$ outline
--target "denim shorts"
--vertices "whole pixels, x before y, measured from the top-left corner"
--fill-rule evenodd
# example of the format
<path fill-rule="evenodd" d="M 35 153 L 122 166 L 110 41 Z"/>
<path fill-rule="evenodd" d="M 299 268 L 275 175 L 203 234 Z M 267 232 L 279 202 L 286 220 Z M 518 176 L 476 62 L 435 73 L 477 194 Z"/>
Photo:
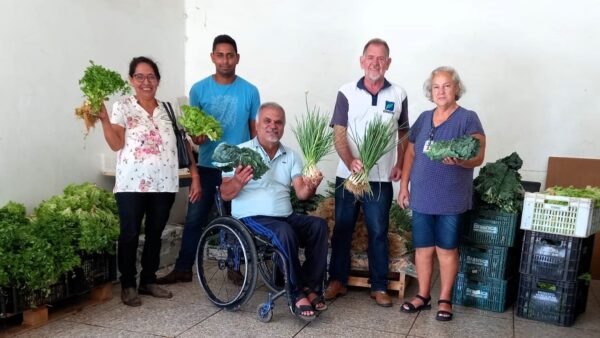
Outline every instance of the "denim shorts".
<path fill-rule="evenodd" d="M 444 215 L 435 215 L 425 214 L 414 211 L 412 213 L 412 236 L 414 248 L 420 248 L 437 246 L 438 247 L 449 250 L 457 248 L 459 243 L 459 239 L 462 229 L 462 223 L 464 218 L 464 214 Z"/>

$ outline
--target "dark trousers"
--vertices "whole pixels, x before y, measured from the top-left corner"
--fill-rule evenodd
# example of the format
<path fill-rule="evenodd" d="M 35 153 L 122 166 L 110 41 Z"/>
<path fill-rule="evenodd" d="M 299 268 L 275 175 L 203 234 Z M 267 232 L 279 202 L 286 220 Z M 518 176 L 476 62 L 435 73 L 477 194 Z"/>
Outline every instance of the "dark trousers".
<path fill-rule="evenodd" d="M 182 238 L 182 243 L 174 269 L 178 271 L 191 271 L 195 260 L 195 256 L 199 240 L 204 229 L 209 220 L 209 215 L 214 203 L 216 191 L 216 187 L 221 185 L 222 179 L 222 174 L 220 170 L 212 168 L 198 166 L 202 190 L 202 198 L 194 203 L 189 203 Z"/>
<path fill-rule="evenodd" d="M 159 266 L 161 242 L 161 236 L 169 217 L 171 207 L 175 199 L 175 193 L 153 193 L 121 192 L 115 194 L 120 220 L 120 234 L 118 242 L 118 267 L 121 274 L 120 278 L 122 287 L 136 287 L 136 277 L 137 273 L 136 266 L 138 242 L 142 221 L 145 216 L 145 240 L 141 262 L 142 270 L 140 274 L 140 285 L 155 283 L 156 278 L 155 274 Z"/>
<path fill-rule="evenodd" d="M 287 256 L 287 260 L 289 267 L 290 295 L 293 299 L 297 298 L 303 288 L 308 288 L 312 290 L 319 290 L 321 286 L 325 276 L 327 264 L 328 234 L 327 223 L 323 218 L 292 213 L 289 217 L 252 216 L 251 219 L 270 230 L 280 242 L 283 247 L 282 249 Z M 299 247 L 305 247 L 305 262 L 300 264 L 298 253 Z"/>
<path fill-rule="evenodd" d="M 332 251 L 329 269 L 330 280 L 336 280 L 346 285 L 348 280 L 351 266 L 351 241 L 360 207 L 362 207 L 368 232 L 368 260 L 370 276 L 371 291 L 387 290 L 388 258 L 388 243 L 389 211 L 392 203 L 393 189 L 391 182 L 369 182 L 374 195 L 358 198 L 343 187 L 344 178 L 336 177 L 335 200 L 335 225 L 331 240 Z"/>

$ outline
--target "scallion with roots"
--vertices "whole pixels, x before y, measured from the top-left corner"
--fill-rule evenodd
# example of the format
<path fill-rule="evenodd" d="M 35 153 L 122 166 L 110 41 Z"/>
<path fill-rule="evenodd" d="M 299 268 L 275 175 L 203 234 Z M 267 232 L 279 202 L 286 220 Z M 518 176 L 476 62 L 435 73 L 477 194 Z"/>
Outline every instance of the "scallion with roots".
<path fill-rule="evenodd" d="M 333 129 L 329 127 L 329 117 L 325 114 L 320 112 L 318 108 L 309 109 L 308 105 L 307 94 L 306 97 L 306 104 L 307 112 L 303 119 L 296 118 L 296 126 L 293 130 L 305 160 L 304 166 L 302 171 L 302 175 L 311 178 L 322 175 L 316 165 L 323 157 L 333 152 Z"/>
<path fill-rule="evenodd" d="M 368 123 L 362 137 L 355 131 L 349 134 L 352 141 L 356 144 L 358 152 L 358 156 L 364 166 L 361 171 L 353 173 L 345 180 L 344 187 L 358 197 L 364 196 L 365 194 L 372 195 L 372 191 L 369 184 L 369 172 L 375 165 L 380 158 L 388 152 L 393 150 L 401 140 L 396 140 L 395 134 L 397 133 L 396 121 L 392 119 L 388 122 L 383 121 L 382 116 L 377 116 Z"/>

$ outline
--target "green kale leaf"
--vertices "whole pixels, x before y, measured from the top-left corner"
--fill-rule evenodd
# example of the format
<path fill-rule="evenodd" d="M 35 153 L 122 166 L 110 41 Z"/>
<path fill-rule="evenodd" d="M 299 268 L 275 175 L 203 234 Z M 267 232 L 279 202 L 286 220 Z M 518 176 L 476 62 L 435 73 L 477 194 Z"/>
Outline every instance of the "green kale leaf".
<path fill-rule="evenodd" d="M 522 209 L 522 202 L 524 191 L 521 182 L 521 176 L 518 171 L 522 165 L 522 160 L 515 151 L 512 154 L 493 163 L 488 163 L 480 170 L 479 174 L 474 181 L 474 190 L 478 198 L 484 202 L 498 207 L 503 211 L 512 213 L 517 212 Z"/>
<path fill-rule="evenodd" d="M 469 135 L 445 141 L 436 141 L 432 143 L 430 149 L 425 153 L 431 160 L 440 161 L 447 157 L 451 157 L 463 160 L 467 160 L 474 157 L 479 153 L 480 145 L 479 140 Z"/>
<path fill-rule="evenodd" d="M 270 168 L 264 163 L 260 154 L 249 148 L 241 148 L 234 145 L 230 145 L 225 143 L 221 143 L 216 148 L 213 155 L 213 165 L 221 170 L 225 172 L 229 172 L 235 169 L 238 165 L 245 166 L 250 165 L 253 169 L 253 179 L 256 180 L 260 179 Z"/>

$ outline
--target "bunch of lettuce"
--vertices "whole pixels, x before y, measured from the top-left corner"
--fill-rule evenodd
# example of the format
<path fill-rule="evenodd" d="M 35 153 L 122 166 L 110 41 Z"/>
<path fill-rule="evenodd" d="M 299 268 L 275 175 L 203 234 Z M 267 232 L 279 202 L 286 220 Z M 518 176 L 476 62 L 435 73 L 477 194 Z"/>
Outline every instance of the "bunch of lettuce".
<path fill-rule="evenodd" d="M 270 168 L 264 163 L 260 154 L 249 148 L 241 148 L 234 145 L 230 145 L 225 143 L 221 143 L 216 148 L 213 155 L 213 165 L 221 170 L 225 172 L 229 172 L 235 169 L 238 165 L 245 166 L 250 165 L 253 170 L 253 179 L 256 180 L 260 179 Z"/>
<path fill-rule="evenodd" d="M 204 112 L 198 108 L 186 105 L 181 106 L 182 113 L 184 114 L 177 119 L 178 123 L 183 126 L 187 133 L 192 136 L 206 135 L 211 141 L 219 140 L 222 136 L 223 130 L 218 121 L 212 116 Z"/>
<path fill-rule="evenodd" d="M 69 243 L 53 243 L 53 239 L 62 237 L 63 233 L 57 233 L 50 237 L 37 231 L 38 227 L 26 215 L 25 205 L 10 202 L 0 209 L 0 287 L 8 288 L 12 287 L 22 290 L 48 292 L 51 285 L 55 284 L 63 273 L 70 270 L 79 263 L 79 259 L 74 254 Z M 65 247 L 72 250 L 62 257 L 65 251 Z"/>
<path fill-rule="evenodd" d="M 572 197 L 583 198 L 587 198 L 592 200 L 595 208 L 600 208 L 600 187 L 585 186 L 587 188 L 576 188 L 572 186 L 566 187 L 555 186 L 550 188 L 546 189 L 546 193 L 552 195 Z"/>
<path fill-rule="evenodd" d="M 515 151 L 512 154 L 493 163 L 487 163 L 480 171 L 478 176 L 474 181 L 474 189 L 477 196 L 480 200 L 486 203 L 497 207 L 506 212 L 514 213 L 522 210 L 522 202 L 524 191 L 521 182 L 521 176 L 518 171 L 522 165 L 522 160 Z"/>
<path fill-rule="evenodd" d="M 445 141 L 436 141 L 432 143 L 430 149 L 425 153 L 431 160 L 440 161 L 447 157 L 455 158 L 463 160 L 467 160 L 473 158 L 479 153 L 480 145 L 479 140 L 469 135 Z"/>
<path fill-rule="evenodd" d="M 59 231 L 63 233 L 64 240 L 70 242 L 77 250 L 87 253 L 114 253 L 114 244 L 119 234 L 119 222 L 116 202 L 112 194 L 90 183 L 84 183 L 79 185 L 69 185 L 64 190 L 64 194 L 55 196 L 44 202 L 35 210 L 34 214 L 36 221 L 42 227 L 52 227 L 51 231 Z M 48 229 L 40 229 L 42 233 Z"/>

